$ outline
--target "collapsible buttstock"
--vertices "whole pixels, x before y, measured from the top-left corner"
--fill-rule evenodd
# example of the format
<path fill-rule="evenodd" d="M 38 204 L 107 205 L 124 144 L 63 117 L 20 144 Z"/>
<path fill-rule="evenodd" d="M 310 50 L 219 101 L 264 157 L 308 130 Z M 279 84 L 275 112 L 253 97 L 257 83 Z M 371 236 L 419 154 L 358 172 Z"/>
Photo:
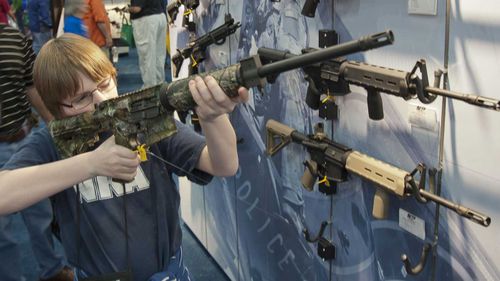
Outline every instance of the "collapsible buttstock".
<path fill-rule="evenodd" d="M 285 146 L 291 141 L 291 135 L 296 130 L 274 120 L 270 119 L 266 124 L 267 137 L 266 142 L 267 153 L 272 156 Z"/>

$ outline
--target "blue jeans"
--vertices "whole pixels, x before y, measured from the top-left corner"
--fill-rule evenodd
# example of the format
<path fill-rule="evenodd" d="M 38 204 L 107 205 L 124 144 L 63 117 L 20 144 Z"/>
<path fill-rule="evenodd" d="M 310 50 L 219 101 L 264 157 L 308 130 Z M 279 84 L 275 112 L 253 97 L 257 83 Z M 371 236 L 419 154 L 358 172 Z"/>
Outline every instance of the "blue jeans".
<path fill-rule="evenodd" d="M 148 281 L 193 281 L 188 270 L 184 264 L 183 259 L 182 246 L 176 253 L 175 255 L 171 257 L 168 266 L 165 271 L 156 273 L 149 278 Z M 74 281 L 78 281 L 78 275 L 81 278 L 87 278 L 88 276 L 84 271 L 75 269 L 75 272 L 79 272 L 75 276 Z"/>
<path fill-rule="evenodd" d="M 29 234 L 32 249 L 34 253 L 40 269 L 40 279 L 46 279 L 52 277 L 64 267 L 65 261 L 63 254 L 55 251 L 51 228 L 52 214 L 52 210 L 49 199 L 45 199 L 19 212 L 23 219 Z M 0 216 L 0 276 L 2 281 L 23 280 L 22 262 L 20 242 L 18 238 L 20 234 L 14 232 L 13 223 L 15 214 Z M 26 141 L 27 137 L 20 141 L 13 143 L 6 143 L 0 142 L 0 167 L 2 167 L 18 148 Z"/>
<path fill-rule="evenodd" d="M 157 273 L 150 277 L 148 281 L 193 281 L 188 270 L 184 265 L 182 247 L 176 252 L 176 254 L 170 258 L 170 261 L 166 270 L 162 272 Z"/>
<path fill-rule="evenodd" d="M 44 44 L 49 41 L 52 37 L 52 33 L 49 29 L 49 31 L 39 32 L 32 32 L 33 42 L 33 49 L 36 54 L 38 54 L 38 53 Z"/>

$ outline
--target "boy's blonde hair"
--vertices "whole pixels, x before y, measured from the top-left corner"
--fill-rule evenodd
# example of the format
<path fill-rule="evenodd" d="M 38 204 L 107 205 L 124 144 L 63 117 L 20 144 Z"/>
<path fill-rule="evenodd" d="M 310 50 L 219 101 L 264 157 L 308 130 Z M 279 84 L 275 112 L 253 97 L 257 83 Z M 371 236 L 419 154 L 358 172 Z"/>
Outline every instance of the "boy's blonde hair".
<path fill-rule="evenodd" d="M 79 73 L 86 75 L 92 80 L 97 83 L 110 76 L 116 79 L 116 71 L 112 64 L 100 48 L 91 41 L 83 37 L 70 33 L 66 33 L 59 37 L 51 40 L 44 45 L 40 51 L 34 63 L 33 77 L 35 86 L 48 110 L 57 118 L 61 118 L 61 107 L 60 102 L 64 99 L 75 95 L 81 88 L 82 81 L 79 76 Z"/>

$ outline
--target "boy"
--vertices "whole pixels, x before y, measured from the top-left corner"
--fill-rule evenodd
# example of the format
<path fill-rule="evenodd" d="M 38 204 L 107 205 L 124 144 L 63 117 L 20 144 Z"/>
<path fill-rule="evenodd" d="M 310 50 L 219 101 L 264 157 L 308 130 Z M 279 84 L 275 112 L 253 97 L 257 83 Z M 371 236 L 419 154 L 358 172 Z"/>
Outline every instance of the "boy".
<path fill-rule="evenodd" d="M 44 198 L 52 196 L 56 217 L 61 229 L 61 239 L 70 263 L 76 266 L 78 277 L 97 276 L 114 272 L 132 272 L 133 280 L 161 280 L 166 279 L 189 280 L 189 274 L 182 263 L 181 236 L 178 213 L 179 195 L 171 176 L 174 172 L 180 176 L 187 175 L 191 180 L 202 183 L 208 182 L 212 176 L 230 176 L 236 172 L 238 165 L 235 133 L 226 115 L 239 103 L 248 100 L 248 90 L 240 88 L 238 97 L 232 100 L 227 97 L 214 79 L 197 77 L 189 83 L 190 92 L 198 105 L 196 109 L 205 135 L 205 139 L 177 121 L 178 133 L 149 148 L 155 154 L 167 160 L 169 164 L 152 157 L 142 164 L 135 152 L 115 144 L 114 137 L 110 137 L 94 150 L 64 160 L 60 159 L 48 130 L 37 132 L 11 159 L 0 173 L 0 214 L 12 212 L 26 207 Z M 73 34 L 66 34 L 48 42 L 42 49 L 35 63 L 34 77 L 35 85 L 48 109 L 58 119 L 76 115 L 93 110 L 95 104 L 117 96 L 114 68 L 99 48 L 88 40 Z M 126 184 L 126 196 L 121 185 L 111 181 L 112 177 L 134 182 Z"/>

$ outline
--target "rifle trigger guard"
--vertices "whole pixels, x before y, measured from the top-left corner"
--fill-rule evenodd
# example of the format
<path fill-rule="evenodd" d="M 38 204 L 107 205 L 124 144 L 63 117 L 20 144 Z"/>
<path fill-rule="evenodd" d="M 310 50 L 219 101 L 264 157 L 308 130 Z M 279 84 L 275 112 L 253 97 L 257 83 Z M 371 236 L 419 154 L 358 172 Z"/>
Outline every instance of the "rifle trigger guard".
<path fill-rule="evenodd" d="M 430 244 L 427 243 L 423 246 L 421 256 L 418 264 L 414 267 L 411 266 L 411 262 L 406 254 L 401 255 L 401 259 L 404 264 L 405 269 L 408 274 L 412 275 L 416 275 L 418 274 L 424 269 L 427 258 L 431 248 Z"/>

